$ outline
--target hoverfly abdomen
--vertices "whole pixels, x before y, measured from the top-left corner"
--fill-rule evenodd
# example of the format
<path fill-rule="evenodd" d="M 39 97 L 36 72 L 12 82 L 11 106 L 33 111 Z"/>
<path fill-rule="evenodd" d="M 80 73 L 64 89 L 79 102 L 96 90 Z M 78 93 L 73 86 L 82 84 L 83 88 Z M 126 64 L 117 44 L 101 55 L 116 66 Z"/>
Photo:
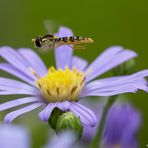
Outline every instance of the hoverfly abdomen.
<path fill-rule="evenodd" d="M 73 37 L 69 37 L 69 41 L 72 42 L 74 43 L 72 44 L 76 44 L 87 43 L 93 43 L 93 40 L 90 38 L 83 37 L 79 36 L 71 36 Z"/>
<path fill-rule="evenodd" d="M 58 42 L 62 41 L 61 40 L 61 38 L 58 38 Z"/>
<path fill-rule="evenodd" d="M 78 36 L 76 37 L 75 38 L 76 41 L 81 41 L 82 39 L 83 38 Z"/>
<path fill-rule="evenodd" d="M 64 42 L 68 42 L 68 38 L 67 37 L 63 37 L 62 40 Z"/>
<path fill-rule="evenodd" d="M 55 38 L 54 41 L 55 42 L 59 42 L 59 38 Z"/>
<path fill-rule="evenodd" d="M 69 37 L 69 40 L 72 42 L 74 42 L 74 36 L 70 36 L 72 37 Z"/>

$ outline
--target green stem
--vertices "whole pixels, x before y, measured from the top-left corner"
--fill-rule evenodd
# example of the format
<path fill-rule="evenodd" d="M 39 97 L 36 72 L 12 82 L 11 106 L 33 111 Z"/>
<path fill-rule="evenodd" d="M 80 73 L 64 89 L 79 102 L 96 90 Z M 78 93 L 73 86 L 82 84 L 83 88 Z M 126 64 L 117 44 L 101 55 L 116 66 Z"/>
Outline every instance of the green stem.
<path fill-rule="evenodd" d="M 92 148 L 98 148 L 100 143 L 101 143 L 101 138 L 103 130 L 104 125 L 106 118 L 106 116 L 109 110 L 116 100 L 118 96 L 110 96 L 112 97 L 108 98 L 108 100 L 106 104 L 102 113 L 102 115 L 100 121 L 98 125 L 97 131 L 95 137 L 92 142 L 91 147 Z"/>

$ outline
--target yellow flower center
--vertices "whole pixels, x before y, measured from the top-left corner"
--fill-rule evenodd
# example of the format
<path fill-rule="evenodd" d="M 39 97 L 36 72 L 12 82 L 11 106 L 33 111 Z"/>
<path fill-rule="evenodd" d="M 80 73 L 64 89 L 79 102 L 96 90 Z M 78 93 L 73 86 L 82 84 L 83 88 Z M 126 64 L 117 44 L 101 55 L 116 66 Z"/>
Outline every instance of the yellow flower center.
<path fill-rule="evenodd" d="M 68 68 L 66 66 L 64 70 L 60 69 L 56 70 L 54 67 L 50 67 L 46 75 L 45 76 L 40 78 L 37 80 L 36 81 L 38 87 L 41 93 L 46 100 L 50 102 L 56 102 L 68 100 L 71 101 L 77 101 L 77 98 L 80 93 L 80 92 L 84 85 L 85 77 L 83 73 L 83 72 L 78 71 L 75 67 L 71 70 Z"/>

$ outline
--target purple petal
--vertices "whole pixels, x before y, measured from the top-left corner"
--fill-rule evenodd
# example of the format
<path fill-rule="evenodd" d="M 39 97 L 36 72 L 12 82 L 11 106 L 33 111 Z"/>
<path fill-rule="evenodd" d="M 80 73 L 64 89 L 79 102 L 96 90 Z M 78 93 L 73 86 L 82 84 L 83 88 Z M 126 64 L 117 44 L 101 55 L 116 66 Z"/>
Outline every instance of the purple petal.
<path fill-rule="evenodd" d="M 4 47 L 0 48 L 0 56 L 5 59 L 5 60 L 11 64 L 16 68 L 28 76 L 33 79 L 36 79 L 36 77 L 31 73 L 29 67 L 30 69 L 30 67 L 29 63 L 25 60 L 23 56 L 16 51 L 9 47 Z"/>
<path fill-rule="evenodd" d="M 131 75 L 123 76 L 118 76 L 106 78 L 101 79 L 93 81 L 88 83 L 89 87 L 91 85 L 93 86 L 94 84 L 99 85 L 97 84 L 101 85 L 99 84 L 104 85 L 106 86 L 107 84 L 105 83 L 109 83 L 109 85 L 115 84 L 130 83 L 134 83 L 138 81 L 139 81 L 144 84 L 147 85 L 148 82 L 147 81 L 143 76 L 144 75 L 139 75 L 137 78 L 136 74 L 140 73 L 141 72 L 136 73 Z M 141 71 L 142 74 L 143 71 Z"/>
<path fill-rule="evenodd" d="M 78 70 L 83 71 L 86 67 L 88 63 L 87 61 L 79 57 L 75 56 L 72 58 L 72 67 L 76 67 Z"/>
<path fill-rule="evenodd" d="M 30 65 L 35 71 L 39 76 L 43 76 L 47 73 L 47 69 L 45 65 L 38 55 L 32 50 L 25 48 L 21 48 L 20 50 L 19 48 L 19 52 L 26 60 L 27 61 L 28 61 Z"/>
<path fill-rule="evenodd" d="M 57 103 L 49 103 L 43 111 L 39 113 L 39 116 L 42 121 L 48 121 L 49 118 L 51 114 L 53 109 L 57 106 Z"/>
<path fill-rule="evenodd" d="M 30 105 L 22 108 L 9 113 L 5 116 L 4 120 L 6 123 L 10 123 L 11 122 L 17 117 L 23 114 L 33 110 L 39 107 L 45 103 L 34 103 Z"/>
<path fill-rule="evenodd" d="M 40 92 L 37 92 L 37 93 L 26 90 L 21 89 L 23 90 L 19 89 L 21 90 L 17 89 L 11 89 L 13 90 L 1 91 L 0 90 L 0 95 L 11 95 L 22 94 L 27 95 L 40 96 Z"/>
<path fill-rule="evenodd" d="M 15 59 L 19 61 L 21 63 L 26 66 L 30 66 L 29 65 L 25 60 L 17 51 L 12 48 L 7 46 L 4 46 L 0 48 L 0 53 L 2 54 L 0 54 L 3 58 L 3 55 L 5 58 L 5 54 L 4 56 L 3 52 L 6 53 L 9 57 L 10 55 L 13 56 L 13 59 L 15 56 Z M 7 58 L 6 57 L 6 59 L 7 59 Z"/>
<path fill-rule="evenodd" d="M 120 85 L 121 84 L 115 83 L 113 84 L 115 85 L 110 85 L 109 83 L 109 87 L 106 82 L 105 84 L 107 85 L 102 84 L 102 85 L 98 83 L 98 84 L 94 82 L 95 83 L 90 83 L 93 85 L 86 85 L 86 88 L 85 86 L 81 94 L 90 92 L 94 91 L 92 92 L 105 92 L 119 90 L 126 87 L 134 87 L 135 85 L 131 83 L 124 84 L 124 83 Z"/>
<path fill-rule="evenodd" d="M 98 68 L 96 67 L 102 67 L 102 65 L 105 65 L 103 64 L 110 60 L 114 58 L 117 54 L 123 50 L 123 48 L 119 46 L 114 46 L 112 47 L 111 47 L 107 49 L 99 56 L 90 64 L 86 70 L 87 71 L 90 69 L 94 71 Z"/>
<path fill-rule="evenodd" d="M 123 76 L 108 78 L 93 81 L 85 85 L 80 95 L 80 97 L 96 95 L 95 96 L 99 95 L 102 96 L 112 95 L 116 93 L 122 93 L 123 90 L 124 94 L 126 92 L 135 92 L 139 89 L 143 90 L 147 92 L 148 92 L 148 83 L 145 79 L 144 77 L 148 76 L 148 70 L 145 70 L 138 72 L 134 74 L 127 76 Z"/>
<path fill-rule="evenodd" d="M 84 88 L 79 97 L 94 96 L 110 96 L 124 93 L 128 93 L 129 92 L 134 93 L 139 89 L 146 91 L 148 91 L 148 87 L 144 84 L 140 82 L 134 83 L 129 83 L 129 84 L 125 82 L 126 83 L 117 84 L 119 83 L 113 83 L 116 85 L 111 85 L 109 84 L 110 82 L 107 83 L 106 81 L 106 86 L 104 85 L 103 84 L 101 88 L 101 85 L 98 84 L 98 85 L 94 83 L 94 86 L 90 85 L 90 86 L 88 85 Z"/>
<path fill-rule="evenodd" d="M 1 111 L 12 108 L 13 107 L 14 107 L 24 104 L 29 103 L 42 101 L 38 98 L 36 97 L 24 97 L 26 98 L 21 98 L 17 99 L 4 103 L 0 104 L 0 111 Z"/>
<path fill-rule="evenodd" d="M 126 76 L 129 77 L 129 79 L 126 79 L 126 82 L 124 78 L 119 79 L 118 76 L 116 81 L 115 77 L 111 80 L 107 78 L 107 81 L 106 79 L 93 81 L 87 84 L 86 84 L 81 93 L 82 96 L 91 93 L 92 95 L 92 92 L 99 92 L 97 93 L 102 92 L 111 91 L 118 90 L 128 87 L 134 87 L 136 89 L 140 89 L 146 91 L 148 91 L 147 82 L 146 80 L 142 78 L 138 79 L 132 80 L 131 81 L 130 76 Z"/>
<path fill-rule="evenodd" d="M 3 148 L 30 148 L 31 144 L 31 136 L 30 136 L 28 131 L 27 128 L 25 128 L 21 126 L 17 125 L 10 125 L 4 124 L 0 124 L 0 147 Z"/>
<path fill-rule="evenodd" d="M 85 107 L 84 106 L 79 104 L 79 103 L 72 102 L 70 106 L 69 110 L 76 114 L 79 118 L 80 117 L 81 122 L 87 125 L 92 127 L 96 125 L 96 117 L 94 113 L 89 109 Z"/>
<path fill-rule="evenodd" d="M 128 60 L 137 56 L 138 55 L 134 52 L 130 50 L 124 50 L 122 49 L 124 48 L 116 46 L 118 47 L 112 47 L 108 49 L 100 56 L 95 60 L 94 61 L 85 71 L 88 71 L 90 68 L 91 70 L 90 76 L 89 74 L 86 81 L 87 82 L 97 77 L 98 76 L 99 76 L 109 70 L 115 67 Z"/>
<path fill-rule="evenodd" d="M 87 99 L 82 99 L 84 100 L 80 100 L 82 105 L 89 107 L 95 114 L 97 118 L 97 122 L 96 126 L 92 127 L 86 126 L 88 125 L 83 125 L 83 131 L 81 139 L 82 142 L 89 142 L 89 143 L 93 141 L 91 140 L 93 140 L 97 130 L 98 126 L 99 123 L 101 118 L 102 112 L 102 108 L 104 107 L 104 103 L 105 99 L 104 98 L 102 103 L 102 101 L 93 100 L 93 102 L 90 98 L 89 100 Z"/>
<path fill-rule="evenodd" d="M 113 91 L 109 92 L 111 91 L 103 92 L 96 92 L 98 91 L 86 93 L 80 96 L 80 97 L 93 96 L 112 96 L 125 93 L 134 93 L 138 90 L 137 89 L 131 86 L 132 87 L 128 87 Z"/>
<path fill-rule="evenodd" d="M 48 143 L 46 147 L 45 145 L 45 148 L 78 148 L 78 146 L 76 144 L 76 135 L 71 131 L 66 130 L 66 131 L 61 132 L 57 135 L 53 136 Z"/>
<path fill-rule="evenodd" d="M 131 75 L 130 74 L 130 79 L 134 79 L 138 78 L 136 79 L 141 78 L 148 77 L 148 69 L 146 69 L 135 73 Z"/>
<path fill-rule="evenodd" d="M 144 78 L 148 76 L 148 70 L 144 70 L 137 72 L 131 75 L 126 76 L 122 76 L 107 78 L 99 80 L 100 82 L 105 83 L 109 81 L 110 81 L 110 85 L 112 82 L 113 84 L 115 80 L 117 83 L 124 83 L 122 82 L 126 83 L 124 82 L 128 83 L 126 82 L 132 82 L 136 84 L 136 83 L 140 81 L 142 84 L 147 85 L 148 81 L 147 83 L 147 80 Z"/>
<path fill-rule="evenodd" d="M 63 26 L 59 28 L 59 30 L 55 35 L 59 37 L 62 37 L 73 36 L 73 33 L 71 29 L 66 27 L 63 27 Z"/>
<path fill-rule="evenodd" d="M 123 76 L 116 76 L 105 78 L 104 78 L 97 80 L 103 83 L 105 83 L 109 81 L 113 81 L 122 80 L 122 78 L 125 78 L 129 76 L 125 75 Z M 94 82 L 93 80 L 92 82 Z M 90 81 L 89 83 L 91 83 Z"/>
<path fill-rule="evenodd" d="M 1 63 L 0 66 L 0 70 L 6 71 L 7 72 L 15 76 L 28 83 L 32 85 L 35 85 L 34 80 L 29 77 L 17 69 L 11 65 L 6 63 Z"/>
<path fill-rule="evenodd" d="M 15 80 L 14 80 L 7 78 L 0 77 L 0 86 L 7 86 L 13 89 L 15 88 L 18 89 L 23 89 L 33 91 L 38 91 L 37 87 L 33 87 L 25 83 Z"/>
<path fill-rule="evenodd" d="M 69 109 L 70 103 L 67 101 L 63 101 L 65 102 L 61 102 L 57 103 L 57 106 L 55 106 L 63 111 L 67 111 Z"/>
<path fill-rule="evenodd" d="M 54 50 L 55 51 L 55 55 L 56 67 L 58 68 L 62 68 L 63 70 L 65 66 L 69 66 L 67 67 L 71 68 L 72 56 L 73 49 L 70 47 L 66 45 L 61 46 L 59 47 Z M 72 36 L 73 36 L 73 35 L 72 31 L 68 28 L 62 27 L 60 27 L 59 31 L 56 35 L 59 37 Z"/>
<path fill-rule="evenodd" d="M 21 82 L 14 80 L 6 78 L 0 78 L 0 95 L 4 95 L 15 94 L 25 94 L 30 95 L 28 94 L 33 95 L 40 95 L 40 93 L 38 89 L 22 82 Z"/>

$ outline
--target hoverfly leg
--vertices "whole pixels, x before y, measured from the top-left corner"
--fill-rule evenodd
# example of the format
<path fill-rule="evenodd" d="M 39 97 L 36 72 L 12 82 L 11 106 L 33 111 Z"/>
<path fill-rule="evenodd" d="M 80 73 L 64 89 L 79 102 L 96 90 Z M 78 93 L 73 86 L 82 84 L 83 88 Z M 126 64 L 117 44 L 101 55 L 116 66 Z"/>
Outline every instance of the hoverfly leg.
<path fill-rule="evenodd" d="M 87 49 L 86 48 L 86 44 L 80 44 L 82 45 L 75 44 L 73 48 L 77 50 Z"/>
<path fill-rule="evenodd" d="M 68 45 L 69 47 L 73 49 L 75 47 L 73 45 L 69 44 Z"/>
<path fill-rule="evenodd" d="M 55 44 L 54 47 L 55 48 L 60 47 L 62 45 Z"/>

